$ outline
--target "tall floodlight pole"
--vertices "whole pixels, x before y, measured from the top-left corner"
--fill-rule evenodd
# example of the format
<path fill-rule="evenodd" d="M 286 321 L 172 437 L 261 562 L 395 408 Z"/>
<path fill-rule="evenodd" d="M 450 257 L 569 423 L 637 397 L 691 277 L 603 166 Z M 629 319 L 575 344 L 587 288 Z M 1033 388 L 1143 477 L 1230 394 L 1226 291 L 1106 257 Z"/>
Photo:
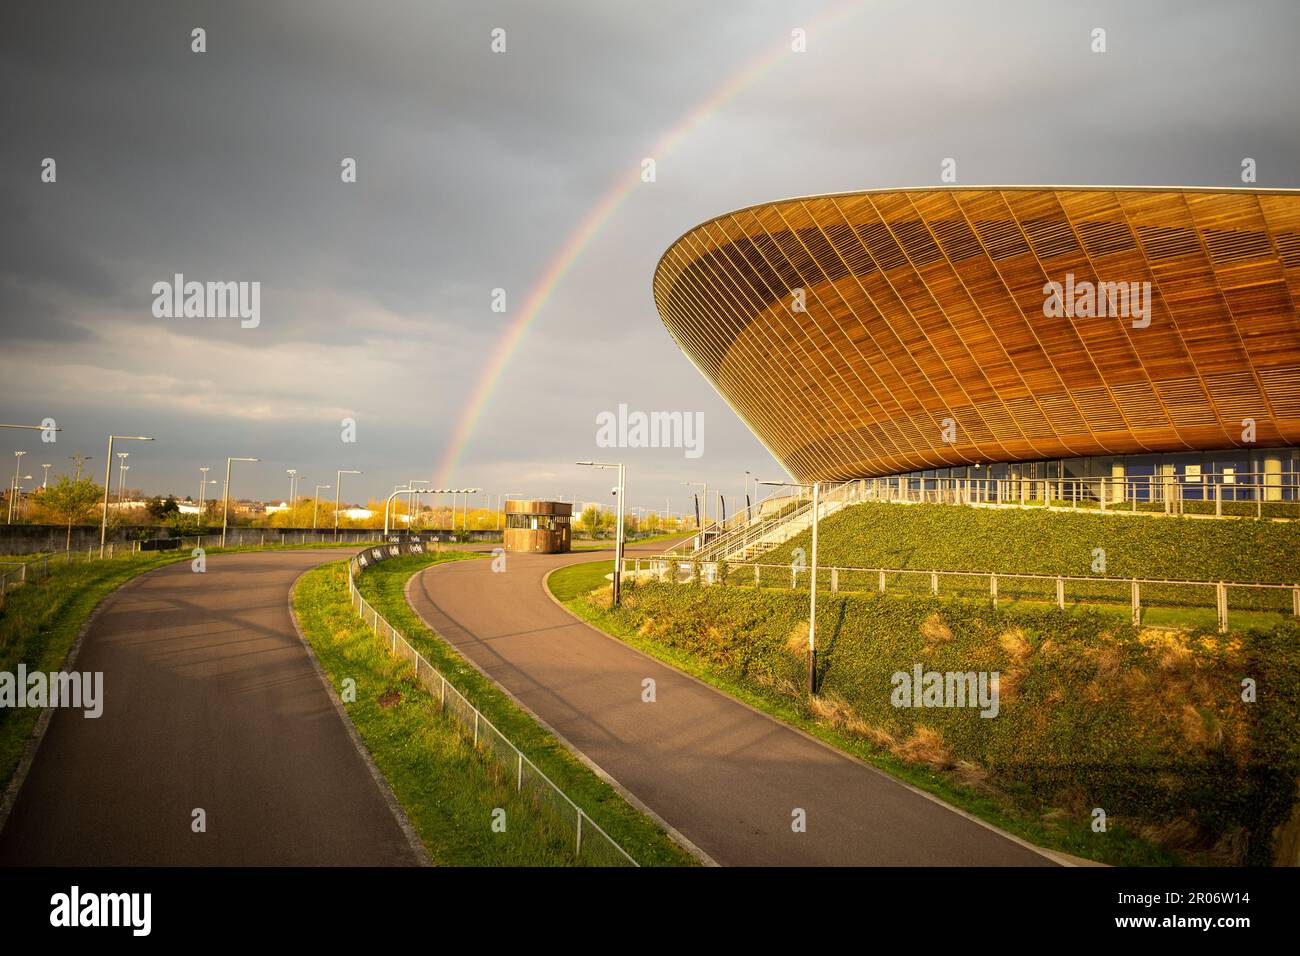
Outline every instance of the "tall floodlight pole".
<path fill-rule="evenodd" d="M 409 501 L 408 510 L 409 510 L 407 527 L 409 531 L 415 531 L 415 517 L 420 508 L 420 500 L 418 492 L 426 490 L 432 481 L 420 479 L 416 480 L 408 480 L 407 486 L 411 489 Z M 416 486 L 425 486 L 419 490 Z"/>
<path fill-rule="evenodd" d="M 502 530 L 503 510 L 503 502 L 513 495 L 518 495 L 523 493 L 502 493 L 497 496 L 497 510 L 498 516 L 497 531 Z"/>
<path fill-rule="evenodd" d="M 113 446 L 115 440 L 128 440 L 153 441 L 153 438 L 144 436 L 121 436 L 109 435 L 108 440 L 108 449 L 106 458 L 105 483 L 104 489 L 103 510 L 101 525 L 100 558 L 104 557 L 106 542 L 106 535 L 109 500 L 109 489 L 111 482 L 111 476 L 112 462 L 114 457 Z"/>
<path fill-rule="evenodd" d="M 363 472 L 356 470 L 337 470 L 336 475 L 335 489 L 336 491 L 336 504 L 334 514 L 334 537 L 337 541 L 339 528 L 339 516 L 341 485 L 341 478 L 343 474 L 361 475 Z"/>
<path fill-rule="evenodd" d="M 201 473 L 200 489 L 199 510 L 200 517 L 203 516 L 206 497 L 206 488 L 208 481 L 207 475 L 210 469 L 208 466 L 201 466 L 199 469 Z"/>
<path fill-rule="evenodd" d="M 700 531 L 703 532 L 708 523 L 708 489 L 707 482 L 695 482 L 687 481 L 682 483 L 685 487 L 702 487 L 702 514 L 700 520 Z"/>
<path fill-rule="evenodd" d="M 816 643 L 815 639 L 818 551 L 819 505 L 819 482 L 815 481 L 812 484 L 812 543 L 810 591 L 810 605 L 807 660 L 808 666 L 808 690 L 810 695 L 816 692 Z M 780 481 L 760 481 L 756 480 L 754 484 L 802 488 L 808 486 Z"/>
<path fill-rule="evenodd" d="M 119 452 L 117 454 L 119 469 L 119 482 L 117 500 L 119 508 L 119 512 L 122 510 L 125 475 L 127 469 L 126 460 L 129 456 L 129 452 Z"/>
<path fill-rule="evenodd" d="M 614 606 L 619 606 L 621 601 L 621 584 L 623 553 L 625 480 L 625 465 L 621 463 L 609 463 L 590 461 L 578 461 L 578 465 L 594 467 L 599 469 L 616 468 L 618 472 L 618 479 L 616 491 L 617 504 L 616 519 L 616 549 L 613 577 L 612 602 Z"/>
<path fill-rule="evenodd" d="M 257 462 L 261 459 L 254 457 L 228 457 L 227 461 L 223 505 L 223 518 L 221 540 L 221 547 L 225 548 L 228 523 L 228 516 L 231 482 L 231 466 L 233 461 Z"/>
<path fill-rule="evenodd" d="M 291 468 L 286 470 L 289 480 L 290 493 L 288 503 L 291 514 L 294 506 L 294 501 L 296 489 L 296 483 L 297 469 Z"/>
<path fill-rule="evenodd" d="M 15 451 L 16 463 L 14 477 L 11 485 L 8 504 L 7 523 L 12 524 L 15 516 L 14 502 L 21 469 L 21 460 L 27 451 Z"/>
<path fill-rule="evenodd" d="M 447 494 L 452 495 L 453 506 L 451 531 L 454 535 L 455 529 L 455 519 L 454 504 L 456 495 L 461 494 L 466 496 L 466 501 L 468 501 L 468 495 L 474 493 L 478 493 L 483 489 L 477 488 L 460 489 L 438 488 L 427 489 L 427 493 L 436 495 Z"/>
<path fill-rule="evenodd" d="M 328 484 L 316 484 L 313 499 L 313 512 L 312 531 L 316 530 L 317 526 L 317 520 L 319 497 L 320 490 L 329 490 L 332 486 Z"/>
<path fill-rule="evenodd" d="M 52 467 L 52 463 L 41 464 L 41 468 L 43 469 L 42 490 L 46 489 L 48 485 L 48 479 L 49 469 Z"/>

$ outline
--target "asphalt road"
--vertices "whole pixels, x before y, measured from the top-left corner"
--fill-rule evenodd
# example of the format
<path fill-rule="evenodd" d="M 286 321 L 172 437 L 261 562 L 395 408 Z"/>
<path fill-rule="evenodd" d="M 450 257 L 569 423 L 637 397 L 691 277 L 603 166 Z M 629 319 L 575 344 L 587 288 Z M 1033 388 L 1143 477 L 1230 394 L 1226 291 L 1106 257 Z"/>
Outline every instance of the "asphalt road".
<path fill-rule="evenodd" d="M 99 719 L 86 719 L 80 711 L 56 710 L 0 839 L 0 865 L 412 865 L 422 862 L 352 738 L 295 630 L 289 611 L 290 589 L 301 572 L 341 556 L 338 550 L 210 555 L 205 574 L 192 573 L 189 563 L 174 564 L 134 579 L 110 597 L 89 629 L 73 669 L 104 672 L 104 712 Z M 194 809 L 206 811 L 206 833 L 192 832 Z"/>
<path fill-rule="evenodd" d="M 1043 854 L 650 658 L 578 620 L 552 601 L 542 583 L 545 573 L 558 566 L 597 559 L 599 555 L 576 553 L 565 555 L 509 554 L 505 573 L 494 573 L 488 561 L 458 562 L 431 567 L 412 578 L 406 596 L 423 620 L 575 747 L 720 865 L 1054 866 Z M 656 680 L 656 703 L 642 703 L 643 679 Z M 806 816 L 806 832 L 796 833 L 791 824 L 800 809 Z"/>

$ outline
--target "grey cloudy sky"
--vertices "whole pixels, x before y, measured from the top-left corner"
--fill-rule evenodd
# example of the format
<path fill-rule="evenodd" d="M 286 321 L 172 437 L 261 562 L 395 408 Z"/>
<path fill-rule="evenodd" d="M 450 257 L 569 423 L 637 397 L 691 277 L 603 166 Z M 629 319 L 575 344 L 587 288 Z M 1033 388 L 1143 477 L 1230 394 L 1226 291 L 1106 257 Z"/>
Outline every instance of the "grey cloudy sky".
<path fill-rule="evenodd" d="M 195 494 L 199 464 L 219 469 L 225 455 L 255 455 L 236 492 L 283 496 L 288 466 L 323 484 L 341 467 L 365 469 L 353 500 L 434 472 L 484 364 L 564 243 L 606 193 L 737 72 L 808 28 L 808 52 L 787 56 L 698 123 L 658 165 L 657 182 L 636 189 L 597 234 L 549 298 L 492 396 L 452 480 L 493 490 L 607 499 L 609 481 L 571 463 L 596 455 L 595 415 L 617 407 L 704 412 L 705 455 L 688 461 L 680 450 L 628 450 L 631 505 L 687 509 L 686 478 L 738 492 L 745 469 L 780 478 L 780 469 L 672 343 L 651 302 L 650 279 L 661 252 L 688 227 L 736 206 L 807 193 L 936 183 L 942 157 L 956 157 L 960 183 L 1238 185 L 1241 157 L 1257 159 L 1260 186 L 1300 186 L 1299 3 L 1281 2 L 778 2 L 766 0 L 699 2 L 84 2 L 10 0 L 0 16 L 0 416 L 12 422 L 54 417 L 65 430 L 53 448 L 15 432 L 0 433 L 0 467 L 17 447 L 60 468 L 80 449 L 101 469 L 108 431 L 154 434 L 158 442 L 132 449 L 131 485 Z M 154 318 L 151 286 L 179 272 L 191 279 L 261 281 L 261 327 L 242 330 L 234 320 Z M 359 443 L 340 442 L 341 417 L 357 418 Z M 359 182 L 340 183 L 341 158 L 357 158 Z M 1089 52 L 1091 28 L 1107 29 L 1108 53 Z M 206 28 L 208 52 L 190 53 L 190 30 Z M 41 159 L 57 159 L 58 183 L 40 182 Z M 507 289 L 508 313 L 489 310 L 494 287 Z M 507 53 L 489 51 L 492 28 L 506 29 Z M 819 30 L 824 14 L 843 8 L 847 17 Z"/>

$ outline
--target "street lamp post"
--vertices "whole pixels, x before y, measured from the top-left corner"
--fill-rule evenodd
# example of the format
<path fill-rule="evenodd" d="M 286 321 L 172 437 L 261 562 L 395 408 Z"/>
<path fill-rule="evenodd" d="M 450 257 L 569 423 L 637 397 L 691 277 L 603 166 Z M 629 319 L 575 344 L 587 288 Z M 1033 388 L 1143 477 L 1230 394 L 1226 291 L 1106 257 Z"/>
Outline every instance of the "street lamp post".
<path fill-rule="evenodd" d="M 23 496 L 21 485 L 16 483 L 15 494 L 17 499 L 15 517 L 21 520 L 26 513 L 26 503 Z M 20 481 L 27 481 L 32 480 L 32 475 L 22 475 Z"/>
<path fill-rule="evenodd" d="M 704 530 L 708 523 L 708 487 L 707 482 L 695 482 L 687 481 L 682 483 L 685 487 L 702 487 L 702 514 L 700 518 L 700 525 L 701 537 Z M 704 542 L 701 539 L 701 546 Z"/>
<path fill-rule="evenodd" d="M 230 495 L 231 477 L 231 466 L 233 461 L 257 462 L 261 459 L 254 457 L 228 457 L 227 461 L 223 503 L 223 518 L 221 540 L 221 547 L 225 548 L 228 523 L 228 511 Z"/>
<path fill-rule="evenodd" d="M 317 527 L 317 518 L 319 498 L 319 492 L 322 490 L 329 490 L 332 486 L 328 484 L 317 484 L 315 487 L 315 493 L 313 497 L 313 513 L 312 530 L 315 531 Z"/>
<path fill-rule="evenodd" d="M 594 467 L 599 469 L 616 468 L 618 472 L 618 479 L 616 493 L 617 498 L 615 563 L 613 575 L 612 602 L 613 606 L 619 606 L 621 601 L 621 583 L 623 552 L 625 480 L 625 465 L 621 463 L 609 463 L 590 461 L 578 461 L 578 465 Z"/>
<path fill-rule="evenodd" d="M 818 553 L 819 499 L 819 482 L 815 480 L 812 484 L 812 523 L 810 597 L 807 664 L 808 668 L 808 691 L 810 695 L 816 692 L 816 643 L 815 638 Z M 807 486 L 778 481 L 756 481 L 757 484 L 803 488 Z"/>
<path fill-rule="evenodd" d="M 503 502 L 513 495 L 523 494 L 521 493 L 502 493 L 497 496 L 498 505 L 497 508 L 498 517 L 497 530 L 502 530 L 503 512 Z"/>
<path fill-rule="evenodd" d="M 361 475 L 363 473 L 358 470 L 337 470 L 336 475 L 335 489 L 336 491 L 336 504 L 334 514 L 334 537 L 337 541 L 339 528 L 339 515 L 341 484 L 341 478 L 343 474 Z"/>
<path fill-rule="evenodd" d="M 113 447 L 115 440 L 128 440 L 153 441 L 153 438 L 144 436 L 121 436 L 109 435 L 108 440 L 108 449 L 106 458 L 103 509 L 101 524 L 100 558 L 104 557 L 106 542 L 106 536 L 109 500 L 109 490 L 111 483 L 111 469 L 114 456 Z"/>
<path fill-rule="evenodd" d="M 427 490 L 427 486 L 433 483 L 428 480 L 418 479 L 420 480 L 408 480 L 407 486 L 411 491 L 408 507 L 408 519 L 407 530 L 413 532 L 415 529 L 415 519 L 420 507 L 420 500 L 417 493 L 417 484 L 425 487 L 418 490 Z"/>
<path fill-rule="evenodd" d="M 7 523 L 12 524 L 15 517 L 15 511 L 14 502 L 21 469 L 21 460 L 27 451 L 15 451 L 16 463 L 14 478 L 11 485 L 8 504 Z"/>

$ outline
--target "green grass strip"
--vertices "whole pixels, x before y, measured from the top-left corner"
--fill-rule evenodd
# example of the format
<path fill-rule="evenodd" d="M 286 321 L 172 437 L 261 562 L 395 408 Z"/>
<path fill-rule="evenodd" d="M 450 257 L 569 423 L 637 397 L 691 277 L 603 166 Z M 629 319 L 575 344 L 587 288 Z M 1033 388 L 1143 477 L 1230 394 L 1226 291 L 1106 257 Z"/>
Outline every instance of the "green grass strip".
<path fill-rule="evenodd" d="M 445 554 L 399 556 L 371 566 L 357 580 L 361 593 L 428 661 L 448 678 L 489 720 L 642 866 L 696 866 L 697 860 L 671 838 L 660 825 L 627 802 L 622 795 L 593 772 L 492 682 L 430 629 L 417 617 L 406 602 L 404 588 L 411 576 L 426 567 L 445 559 Z"/>
<path fill-rule="evenodd" d="M 301 628 L 366 745 L 437 866 L 577 866 L 572 833 L 526 791 L 515 790 L 514 774 L 488 753 L 475 748 L 460 725 L 419 685 L 409 664 L 393 656 L 352 610 L 347 595 L 346 563 L 326 564 L 303 575 L 294 591 L 294 605 Z M 468 557 L 457 552 L 442 552 L 434 561 L 449 561 Z M 494 831 L 493 819 L 504 811 L 505 832 Z M 355 701 L 347 698 L 345 680 L 355 681 Z"/>

